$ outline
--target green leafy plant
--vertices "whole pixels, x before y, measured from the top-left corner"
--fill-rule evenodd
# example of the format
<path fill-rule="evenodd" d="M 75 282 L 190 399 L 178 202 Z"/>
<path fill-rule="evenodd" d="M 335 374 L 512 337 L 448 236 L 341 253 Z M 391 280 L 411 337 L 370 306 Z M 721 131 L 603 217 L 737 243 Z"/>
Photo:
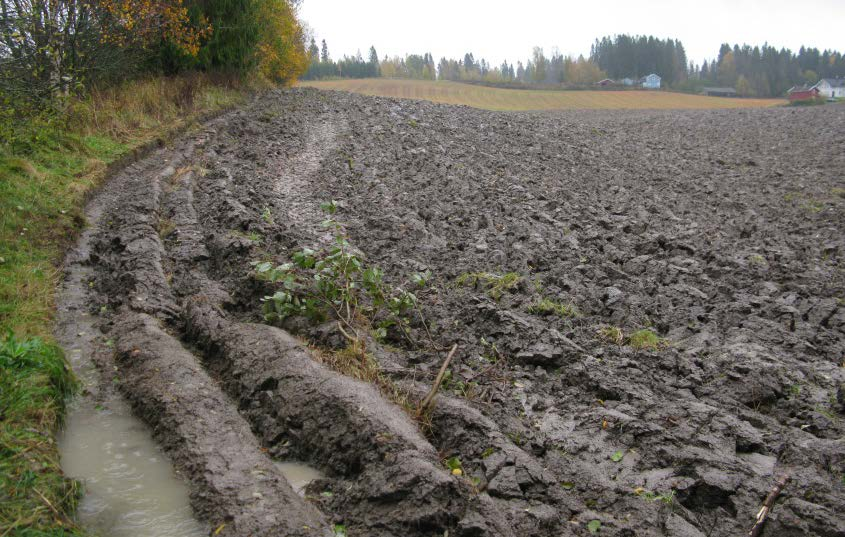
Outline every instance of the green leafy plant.
<path fill-rule="evenodd" d="M 600 530 L 601 526 L 601 522 L 599 520 L 595 519 L 589 522 L 586 527 L 591 534 L 595 534 L 596 533 Z"/>
<path fill-rule="evenodd" d="M 329 216 L 322 225 L 333 231 L 335 236 L 331 247 L 318 250 L 304 248 L 291 256 L 291 262 L 275 265 L 270 262 L 253 262 L 255 277 L 275 285 L 278 290 L 272 295 L 263 297 L 264 318 L 269 322 L 279 322 L 294 316 L 303 316 L 315 322 L 336 319 L 343 334 L 352 340 L 359 339 L 358 329 L 363 325 L 371 329 L 378 340 L 386 337 L 388 328 L 395 326 L 410 340 L 408 329 L 410 323 L 409 314 L 416 311 L 425 327 L 425 321 L 418 307 L 417 298 L 411 291 L 385 284 L 380 268 L 370 266 L 352 249 L 342 226 L 332 218 L 337 209 L 336 201 L 321 203 L 321 209 Z M 411 277 L 418 287 L 425 287 L 430 277 L 430 272 Z"/>
<path fill-rule="evenodd" d="M 273 224 L 273 220 L 272 213 L 270 208 L 265 206 L 262 211 L 261 216 L 262 220 L 266 223 L 271 224 Z"/>
<path fill-rule="evenodd" d="M 620 450 L 619 450 L 615 452 L 610 456 L 610 460 L 614 462 L 621 462 L 624 457 L 624 451 Z"/>

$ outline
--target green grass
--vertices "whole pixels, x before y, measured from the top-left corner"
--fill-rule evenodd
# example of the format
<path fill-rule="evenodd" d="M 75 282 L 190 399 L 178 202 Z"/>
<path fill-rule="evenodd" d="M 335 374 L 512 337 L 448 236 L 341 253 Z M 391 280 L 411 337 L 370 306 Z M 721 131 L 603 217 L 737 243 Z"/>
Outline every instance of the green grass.
<path fill-rule="evenodd" d="M 667 341 L 656 334 L 656 333 L 649 329 L 641 329 L 631 334 L 627 339 L 627 344 L 634 349 L 643 350 L 655 350 L 663 347 L 667 345 Z"/>
<path fill-rule="evenodd" d="M 495 300 L 499 300 L 506 291 L 510 291 L 516 288 L 523 279 L 518 273 L 511 273 L 499 274 L 484 272 L 468 272 L 458 276 L 456 283 L 461 286 L 474 287 L 480 286 L 486 288 L 489 296 Z"/>
<path fill-rule="evenodd" d="M 0 136 L 0 334 L 17 334 L 1 340 L 0 371 L 0 537 L 29 537 L 82 535 L 72 522 L 81 486 L 63 476 L 53 432 L 62 422 L 65 401 L 73 388 L 73 377 L 58 347 L 50 341 L 56 288 L 60 274 L 57 268 L 67 247 L 73 243 L 85 224 L 83 207 L 86 196 L 104 180 L 109 165 L 144 144 L 164 139 L 204 115 L 243 102 L 248 90 L 201 74 L 175 78 L 154 78 L 94 92 L 89 98 L 72 102 L 63 116 L 16 119 L 14 125 L 4 124 Z"/>
<path fill-rule="evenodd" d="M 570 319 L 578 317 L 579 313 L 577 309 L 573 304 L 559 302 L 546 298 L 544 298 L 530 305 L 528 309 L 529 313 L 540 315 L 555 315 L 564 319 Z"/>
<path fill-rule="evenodd" d="M 10 334 L 0 341 L 0 462 L 0 535 L 24 537 L 82 535 L 71 519 L 82 492 L 78 482 L 64 478 L 61 472 L 53 434 L 61 423 L 65 402 L 75 389 L 75 382 L 59 348 L 38 338 L 18 339 Z"/>
<path fill-rule="evenodd" d="M 652 330 L 648 328 L 637 330 L 626 337 L 621 328 L 613 326 L 604 326 L 597 329 L 597 337 L 602 340 L 618 345 L 626 345 L 637 350 L 659 350 L 669 345 L 669 341 L 659 336 Z"/>

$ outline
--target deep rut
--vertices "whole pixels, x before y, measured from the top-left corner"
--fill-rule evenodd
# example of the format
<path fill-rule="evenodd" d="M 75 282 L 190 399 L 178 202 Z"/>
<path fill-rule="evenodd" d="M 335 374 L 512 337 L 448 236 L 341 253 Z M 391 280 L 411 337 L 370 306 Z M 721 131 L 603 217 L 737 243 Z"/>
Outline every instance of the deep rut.
<path fill-rule="evenodd" d="M 242 119 L 257 112 L 252 109 L 230 113 L 209 123 L 202 132 L 170 149 L 162 150 L 116 177 L 102 195 L 107 198 L 90 259 L 96 267 L 96 286 L 89 299 L 90 305 L 106 301 L 111 311 L 100 328 L 116 341 L 114 367 L 120 377 L 120 387 L 138 415 L 152 426 L 155 436 L 190 482 L 192 503 L 199 516 L 226 535 L 329 535 L 333 523 L 343 524 L 353 535 L 438 535 L 462 527 L 470 534 L 510 535 L 512 526 L 485 495 L 448 472 L 435 449 L 404 410 L 385 400 L 373 386 L 326 369 L 301 342 L 279 328 L 237 321 L 227 310 L 237 311 L 249 254 L 259 241 L 279 240 L 281 249 L 305 240 L 324 240 L 317 186 L 323 157 L 336 155 L 338 137 L 345 134 L 343 121 L 316 121 L 301 128 L 283 129 L 284 137 L 266 142 L 260 157 L 248 146 L 235 150 Z M 267 453 L 306 460 L 329 476 L 312 486 L 308 501 L 296 495 L 272 463 Z M 244 204 L 243 191 L 255 200 Z"/>

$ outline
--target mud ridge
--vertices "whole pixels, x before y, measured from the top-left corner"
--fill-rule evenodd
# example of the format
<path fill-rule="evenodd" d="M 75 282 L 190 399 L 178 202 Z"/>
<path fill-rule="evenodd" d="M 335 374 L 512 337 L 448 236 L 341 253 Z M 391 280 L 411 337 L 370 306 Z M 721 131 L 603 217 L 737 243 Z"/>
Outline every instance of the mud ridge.
<path fill-rule="evenodd" d="M 197 363 L 193 355 L 159 327 L 156 320 L 144 314 L 129 313 L 118 318 L 113 333 L 116 338 L 117 363 L 123 391 L 139 416 L 148 423 L 175 464 L 186 472 L 192 483 L 192 503 L 201 517 L 220 530 L 219 535 L 292 536 L 333 535 L 327 522 L 313 506 L 302 499 L 278 473 L 268 457 L 262 452 L 248 425 L 214 382 Z"/>

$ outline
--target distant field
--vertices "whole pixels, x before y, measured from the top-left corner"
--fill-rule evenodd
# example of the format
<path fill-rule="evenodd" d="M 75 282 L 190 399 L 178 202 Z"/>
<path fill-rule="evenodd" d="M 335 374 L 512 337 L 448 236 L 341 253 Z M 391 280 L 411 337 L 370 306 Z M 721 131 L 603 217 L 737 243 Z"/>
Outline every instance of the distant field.
<path fill-rule="evenodd" d="M 491 110 L 523 111 L 532 110 L 608 109 L 703 109 L 768 107 L 787 103 L 780 99 L 738 99 L 710 97 L 663 91 L 552 91 L 503 89 L 444 81 L 426 81 L 391 79 L 344 79 L 323 81 L 302 81 L 299 85 L 325 89 L 349 91 L 369 95 L 425 100 L 441 103 L 462 105 Z"/>

